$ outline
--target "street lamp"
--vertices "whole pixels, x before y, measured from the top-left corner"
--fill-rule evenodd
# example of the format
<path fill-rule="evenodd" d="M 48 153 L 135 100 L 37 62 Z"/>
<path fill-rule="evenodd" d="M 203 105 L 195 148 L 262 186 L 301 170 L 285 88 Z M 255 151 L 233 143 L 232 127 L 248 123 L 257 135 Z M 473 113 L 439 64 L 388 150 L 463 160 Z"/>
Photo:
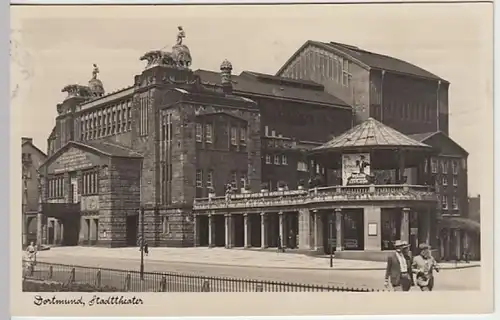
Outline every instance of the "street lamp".
<path fill-rule="evenodd" d="M 142 206 L 140 210 L 141 218 L 141 237 L 140 250 L 141 254 L 140 269 L 140 276 L 141 280 L 144 280 L 144 241 L 145 243 L 144 234 L 144 215 L 145 211 L 143 207 Z"/>

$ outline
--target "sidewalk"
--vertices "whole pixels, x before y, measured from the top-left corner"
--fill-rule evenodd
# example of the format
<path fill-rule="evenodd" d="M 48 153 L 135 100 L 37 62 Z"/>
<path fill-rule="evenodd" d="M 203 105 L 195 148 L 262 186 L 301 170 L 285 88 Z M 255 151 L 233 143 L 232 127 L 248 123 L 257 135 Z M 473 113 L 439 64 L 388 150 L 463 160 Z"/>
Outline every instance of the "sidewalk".
<path fill-rule="evenodd" d="M 333 268 L 329 268 L 329 259 L 324 257 L 315 257 L 298 254 L 292 254 L 264 251 L 257 251 L 238 249 L 210 248 L 154 248 L 150 248 L 150 254 L 145 259 L 151 261 L 158 261 L 195 264 L 218 265 L 241 267 L 268 268 L 293 269 L 330 270 L 385 270 L 386 263 L 382 262 L 338 259 L 334 259 Z M 38 257 L 75 256 L 82 256 L 136 260 L 140 260 L 140 253 L 137 247 L 117 248 L 77 247 L 54 247 L 50 250 L 38 252 Z M 470 264 L 462 263 L 440 263 L 441 269 L 456 269 L 481 266 L 479 262 L 471 262 Z M 68 263 L 72 262 L 68 258 Z"/>

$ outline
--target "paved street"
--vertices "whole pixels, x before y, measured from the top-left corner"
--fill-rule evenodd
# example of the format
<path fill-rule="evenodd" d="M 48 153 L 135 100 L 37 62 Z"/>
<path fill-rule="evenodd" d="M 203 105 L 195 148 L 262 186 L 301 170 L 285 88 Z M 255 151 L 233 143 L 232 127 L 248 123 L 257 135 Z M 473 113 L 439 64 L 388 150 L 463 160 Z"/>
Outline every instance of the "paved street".
<path fill-rule="evenodd" d="M 383 289 L 384 263 L 380 262 L 336 260 L 334 269 L 328 269 L 328 259 L 310 257 L 298 254 L 287 254 L 272 252 L 261 252 L 257 251 L 196 248 L 152 248 L 150 257 L 145 257 L 145 272 L 172 272 L 195 275 L 212 276 L 221 276 L 257 280 L 280 281 L 308 284 L 323 285 L 331 285 Z M 139 260 L 140 254 L 137 248 L 122 248 L 116 249 L 81 247 L 62 247 L 40 252 L 37 260 L 47 262 L 127 270 L 139 270 Z M 451 269 L 454 264 L 443 264 L 444 269 L 437 275 L 435 290 L 479 290 L 481 268 L 477 266 L 465 268 Z M 362 267 L 370 270 L 356 270 L 355 267 Z"/>

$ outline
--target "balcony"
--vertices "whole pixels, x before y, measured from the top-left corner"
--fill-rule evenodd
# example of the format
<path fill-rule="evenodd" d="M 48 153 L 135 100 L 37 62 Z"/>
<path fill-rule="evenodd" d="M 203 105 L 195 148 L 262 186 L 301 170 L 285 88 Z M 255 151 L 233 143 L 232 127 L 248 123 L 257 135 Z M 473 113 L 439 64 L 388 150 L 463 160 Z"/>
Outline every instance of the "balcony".
<path fill-rule="evenodd" d="M 426 186 L 400 184 L 398 185 L 371 185 L 337 186 L 321 187 L 304 190 L 281 191 L 240 194 L 233 194 L 226 197 L 199 198 L 194 200 L 193 209 L 196 211 L 211 210 L 234 209 L 251 209 L 275 207 L 294 207 L 297 209 L 301 207 L 320 207 L 323 205 L 337 205 L 359 203 L 387 201 L 400 202 L 421 202 L 428 203 L 437 202 L 437 198 L 432 187 Z"/>

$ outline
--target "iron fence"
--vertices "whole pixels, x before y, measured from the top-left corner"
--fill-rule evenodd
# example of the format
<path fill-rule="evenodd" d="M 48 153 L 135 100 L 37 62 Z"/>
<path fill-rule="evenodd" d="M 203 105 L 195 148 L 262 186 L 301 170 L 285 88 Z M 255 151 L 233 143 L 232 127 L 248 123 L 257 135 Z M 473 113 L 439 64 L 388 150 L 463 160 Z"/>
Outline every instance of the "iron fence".
<path fill-rule="evenodd" d="M 142 280 L 139 272 L 123 270 L 58 264 L 41 262 L 37 262 L 32 270 L 24 270 L 23 277 L 27 279 L 49 281 L 70 285 L 80 284 L 89 285 L 96 288 L 107 288 L 111 291 L 136 292 L 330 292 L 334 291 L 349 292 L 373 292 L 381 290 L 366 288 L 356 288 L 290 283 L 286 282 L 254 280 L 223 277 L 205 276 L 171 273 L 144 272 Z"/>

